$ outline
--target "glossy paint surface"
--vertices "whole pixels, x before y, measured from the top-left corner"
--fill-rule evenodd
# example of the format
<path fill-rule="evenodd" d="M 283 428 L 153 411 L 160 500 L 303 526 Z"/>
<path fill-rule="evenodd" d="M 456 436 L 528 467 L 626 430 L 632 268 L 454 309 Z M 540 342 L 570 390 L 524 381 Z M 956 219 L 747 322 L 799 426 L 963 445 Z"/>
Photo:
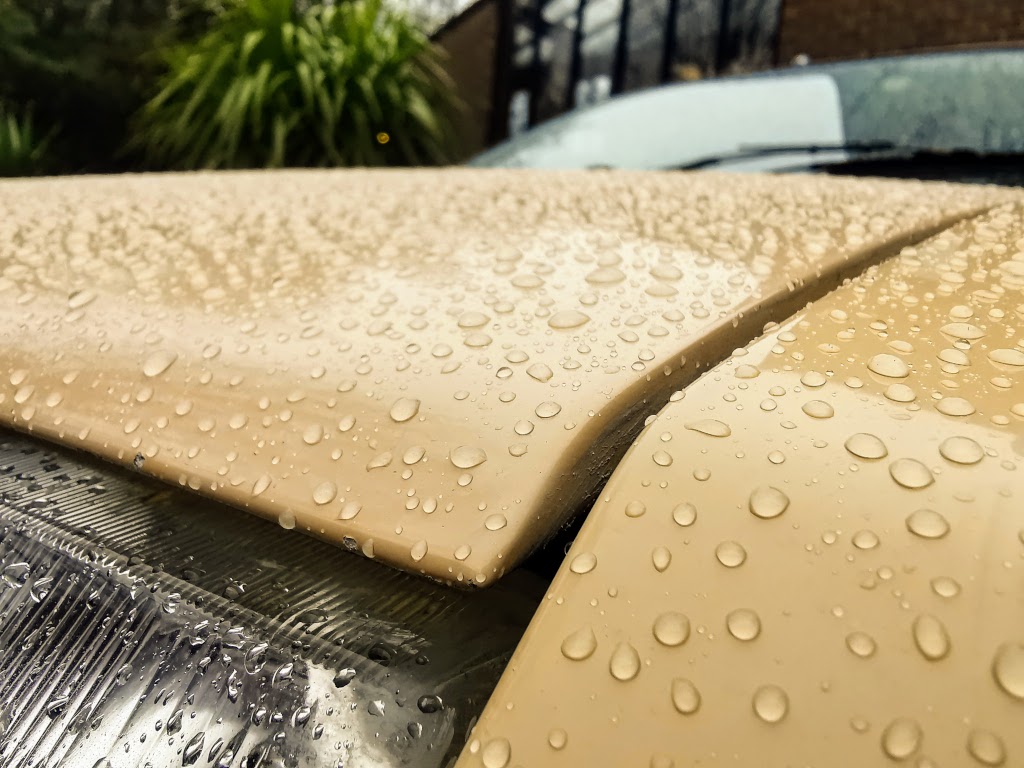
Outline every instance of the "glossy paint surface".
<path fill-rule="evenodd" d="M 980 188 L 803 177 L 447 170 L 249 173 L 19 181 L 0 183 L 0 422 L 84 449 L 410 571 L 453 583 L 484 585 L 500 577 L 590 503 L 647 416 L 710 365 L 865 265 L 1014 193 Z"/>

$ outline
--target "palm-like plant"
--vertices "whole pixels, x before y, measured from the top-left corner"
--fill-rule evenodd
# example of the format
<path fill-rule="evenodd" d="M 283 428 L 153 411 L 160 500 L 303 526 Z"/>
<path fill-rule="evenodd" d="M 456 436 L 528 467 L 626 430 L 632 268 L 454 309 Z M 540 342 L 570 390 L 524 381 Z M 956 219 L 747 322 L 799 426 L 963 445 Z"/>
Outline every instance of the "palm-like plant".
<path fill-rule="evenodd" d="M 163 167 L 194 168 L 342 165 L 418 164 L 444 161 L 449 134 L 445 114 L 452 101 L 445 74 L 429 41 L 407 18 L 386 7 L 381 0 L 350 0 L 339 5 L 314 5 L 299 11 L 291 0 L 242 0 L 220 17 L 211 29 L 196 42 L 172 49 L 167 56 L 168 69 L 157 92 L 138 116 L 136 138 L 152 164 Z"/>
<path fill-rule="evenodd" d="M 22 117 L 0 104 L 0 177 L 29 175 L 41 173 L 44 156 L 52 134 L 41 138 L 34 129 L 31 114 L 26 112 Z"/>

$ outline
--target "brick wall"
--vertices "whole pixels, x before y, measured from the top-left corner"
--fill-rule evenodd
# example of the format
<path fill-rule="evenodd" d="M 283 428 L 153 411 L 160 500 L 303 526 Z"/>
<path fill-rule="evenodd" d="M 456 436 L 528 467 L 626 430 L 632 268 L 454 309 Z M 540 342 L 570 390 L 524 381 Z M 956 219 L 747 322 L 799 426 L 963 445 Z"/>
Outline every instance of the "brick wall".
<path fill-rule="evenodd" d="M 479 0 L 452 23 L 436 33 L 432 39 L 447 55 L 446 69 L 454 84 L 456 91 L 464 106 L 456 118 L 458 137 L 459 160 L 467 159 L 487 146 L 492 119 L 496 50 L 499 38 L 500 4 L 495 0 Z"/>
<path fill-rule="evenodd" d="M 798 54 L 807 54 L 814 60 L 839 60 L 905 52 L 956 47 L 1008 44 L 1024 44 L 1024 0 L 783 0 L 778 53 L 778 64 L 785 64 Z"/>

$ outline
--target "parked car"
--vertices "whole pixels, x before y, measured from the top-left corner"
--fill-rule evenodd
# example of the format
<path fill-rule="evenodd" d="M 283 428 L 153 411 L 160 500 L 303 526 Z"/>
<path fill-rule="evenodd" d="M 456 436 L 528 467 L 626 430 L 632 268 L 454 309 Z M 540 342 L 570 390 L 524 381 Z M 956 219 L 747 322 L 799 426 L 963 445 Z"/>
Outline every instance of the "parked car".
<path fill-rule="evenodd" d="M 852 175 L 892 176 L 1021 184 L 1024 178 L 1020 157 L 1024 149 L 1024 54 L 1016 48 L 904 56 L 808 66 L 661 87 L 620 96 L 561 116 L 478 156 L 472 164 L 489 167 L 576 168 L 604 167 L 637 169 L 710 168 L 737 171 L 817 170 Z"/>

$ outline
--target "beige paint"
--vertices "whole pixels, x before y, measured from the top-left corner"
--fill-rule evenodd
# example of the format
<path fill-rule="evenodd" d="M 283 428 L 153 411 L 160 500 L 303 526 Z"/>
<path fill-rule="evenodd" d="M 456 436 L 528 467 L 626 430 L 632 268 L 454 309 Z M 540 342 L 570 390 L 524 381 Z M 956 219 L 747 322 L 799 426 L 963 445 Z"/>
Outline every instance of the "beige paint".
<path fill-rule="evenodd" d="M 663 766 L 939 766 L 1024 766 L 1024 211 L 1010 206 L 961 224 L 865 274 L 782 323 L 708 373 L 652 418 L 600 496 L 473 733 L 458 767 Z"/>
<path fill-rule="evenodd" d="M 807 177 L 764 178 L 693 174 L 565 173 L 449 170 L 408 172 L 289 172 L 9 181 L 0 184 L 0 421 L 93 452 L 404 568 L 451 582 L 484 584 L 502 575 L 555 530 L 604 480 L 648 413 L 701 370 L 838 281 L 907 241 L 1016 193 L 980 188 Z"/>

